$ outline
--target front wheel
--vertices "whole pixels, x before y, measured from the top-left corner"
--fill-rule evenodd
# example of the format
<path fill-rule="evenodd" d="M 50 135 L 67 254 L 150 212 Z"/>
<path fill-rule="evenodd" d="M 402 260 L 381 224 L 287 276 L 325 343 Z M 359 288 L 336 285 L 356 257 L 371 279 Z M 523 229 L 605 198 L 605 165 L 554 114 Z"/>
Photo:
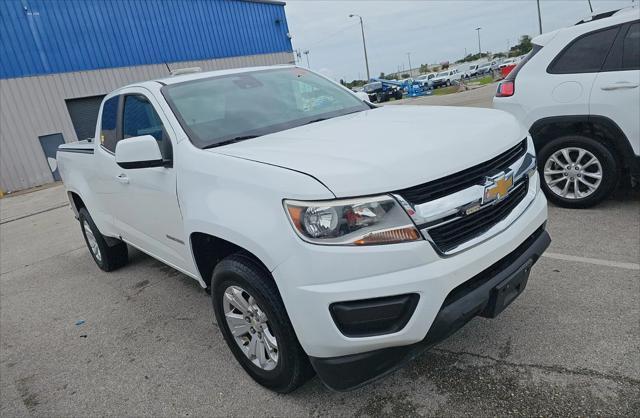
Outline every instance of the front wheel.
<path fill-rule="evenodd" d="M 274 391 L 281 393 L 291 392 L 304 383 L 314 374 L 308 358 L 298 341 L 272 277 L 261 265 L 248 255 L 239 253 L 230 256 L 221 261 L 214 270 L 212 280 L 212 300 L 217 323 L 228 345 L 236 359 L 248 374 L 258 383 Z"/>
<path fill-rule="evenodd" d="M 451 81 L 449 80 L 446 81 L 446 86 L 451 86 Z"/>
<path fill-rule="evenodd" d="M 570 208 L 585 208 L 593 206 L 605 199 L 614 190 L 618 176 L 618 166 L 615 158 L 611 152 L 599 142 L 585 136 L 565 136 L 554 140 L 545 145 L 539 153 L 541 186 L 548 199 L 557 205 Z"/>

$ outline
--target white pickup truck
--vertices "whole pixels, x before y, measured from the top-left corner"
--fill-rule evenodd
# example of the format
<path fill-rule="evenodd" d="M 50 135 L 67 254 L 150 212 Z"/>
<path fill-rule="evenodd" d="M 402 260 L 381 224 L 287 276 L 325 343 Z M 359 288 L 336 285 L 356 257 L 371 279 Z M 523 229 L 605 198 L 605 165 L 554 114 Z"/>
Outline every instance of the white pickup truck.
<path fill-rule="evenodd" d="M 189 276 L 210 290 L 217 324 L 238 362 L 259 383 L 277 392 L 291 392 L 316 372 L 325 384 L 336 390 L 350 390 L 388 373 L 457 330 L 475 316 L 495 317 L 523 291 L 531 268 L 549 244 L 546 201 L 540 190 L 533 145 L 527 131 L 509 114 L 497 110 L 445 107 L 395 106 L 379 107 L 363 101 L 345 88 L 317 74 L 291 65 L 187 74 L 125 86 L 105 96 L 98 118 L 95 141 L 63 144 L 57 152 L 60 171 L 91 255 L 99 267 L 108 272 L 127 263 L 127 244 L 137 248 Z M 430 120 L 428 133 L 421 127 Z"/>

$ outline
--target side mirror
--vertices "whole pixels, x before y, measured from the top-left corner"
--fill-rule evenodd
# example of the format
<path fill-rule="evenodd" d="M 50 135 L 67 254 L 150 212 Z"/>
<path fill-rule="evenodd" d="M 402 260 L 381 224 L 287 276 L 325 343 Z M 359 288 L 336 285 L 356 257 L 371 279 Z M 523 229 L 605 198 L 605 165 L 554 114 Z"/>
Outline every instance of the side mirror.
<path fill-rule="evenodd" d="M 117 142 L 116 146 L 115 155 L 116 163 L 121 167 L 125 169 L 133 169 L 155 167 L 160 167 L 165 165 L 159 146 L 155 138 L 150 135 L 143 135 L 143 136 L 127 138 Z"/>

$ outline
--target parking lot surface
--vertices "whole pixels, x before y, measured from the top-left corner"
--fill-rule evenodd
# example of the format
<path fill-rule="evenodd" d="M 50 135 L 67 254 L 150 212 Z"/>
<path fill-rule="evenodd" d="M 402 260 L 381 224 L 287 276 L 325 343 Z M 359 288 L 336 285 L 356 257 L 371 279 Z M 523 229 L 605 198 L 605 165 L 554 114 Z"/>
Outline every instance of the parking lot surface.
<path fill-rule="evenodd" d="M 454 94 L 440 95 L 431 95 L 412 98 L 406 98 L 402 100 L 396 101 L 395 100 L 385 103 L 385 105 L 431 105 L 454 106 L 481 107 L 492 108 L 492 100 L 496 90 L 496 83 L 492 83 L 466 91 Z"/>
<path fill-rule="evenodd" d="M 193 280 L 133 249 L 129 266 L 106 274 L 97 268 L 86 249 L 78 225 L 64 200 L 64 188 L 57 187 L 0 200 L 0 416 L 77 416 L 100 415 L 123 416 L 257 416 L 357 416 L 614 415 L 638 416 L 640 400 L 640 192 L 623 189 L 599 207 L 579 211 L 550 207 L 548 228 L 553 240 L 547 254 L 535 266 L 524 293 L 495 320 L 476 318 L 460 331 L 387 378 L 350 393 L 331 393 L 316 378 L 291 395 L 278 395 L 261 388 L 246 375 L 230 353 L 216 325 L 207 293 Z M 481 94 L 484 88 L 462 94 Z"/>

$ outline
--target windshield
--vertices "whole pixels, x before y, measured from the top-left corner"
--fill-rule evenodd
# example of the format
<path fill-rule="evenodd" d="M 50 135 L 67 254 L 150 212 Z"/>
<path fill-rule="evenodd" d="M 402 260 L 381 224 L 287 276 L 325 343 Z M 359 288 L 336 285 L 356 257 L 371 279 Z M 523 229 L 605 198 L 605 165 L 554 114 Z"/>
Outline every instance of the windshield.
<path fill-rule="evenodd" d="M 490 66 L 492 64 L 488 63 L 485 63 L 487 64 L 483 64 L 478 68 L 485 68 Z"/>
<path fill-rule="evenodd" d="M 448 70 L 447 72 L 441 72 L 436 75 L 436 77 L 440 77 L 449 75 L 449 74 Z"/>
<path fill-rule="evenodd" d="M 311 72 L 298 68 L 279 68 L 277 69 L 246 72 L 189 81 L 163 87 L 162 92 L 192 142 L 201 149 L 276 132 L 317 121 L 371 109 L 364 102 L 335 84 Z"/>

